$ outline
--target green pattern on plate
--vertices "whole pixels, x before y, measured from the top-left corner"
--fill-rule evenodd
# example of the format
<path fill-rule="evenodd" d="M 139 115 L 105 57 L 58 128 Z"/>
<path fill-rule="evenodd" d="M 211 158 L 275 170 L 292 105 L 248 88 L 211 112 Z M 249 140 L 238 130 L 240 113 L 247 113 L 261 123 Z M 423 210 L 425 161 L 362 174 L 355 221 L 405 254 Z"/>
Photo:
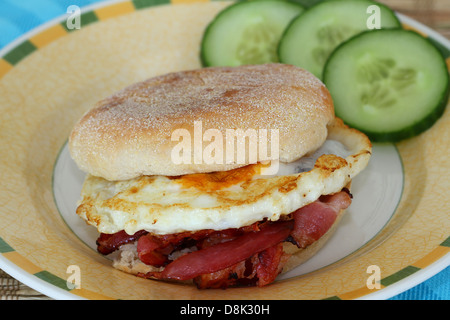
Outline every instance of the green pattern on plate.
<path fill-rule="evenodd" d="M 15 251 L 12 247 L 7 244 L 1 237 L 0 240 L 0 253 L 3 253 Z"/>
<path fill-rule="evenodd" d="M 409 266 L 381 280 L 381 284 L 384 286 L 388 286 L 405 278 L 420 270 L 421 269 L 413 266 Z"/>
<path fill-rule="evenodd" d="M 34 274 L 34 275 L 41 279 L 58 287 L 65 290 L 70 291 L 70 290 L 67 286 L 67 281 L 61 278 L 60 278 L 53 274 L 47 271 L 43 271 L 39 272 Z"/>
<path fill-rule="evenodd" d="M 82 27 L 94 22 L 96 22 L 99 20 L 97 16 L 94 11 L 88 11 L 90 12 L 86 12 L 80 15 L 80 27 Z M 69 29 L 67 26 L 67 22 L 65 19 L 61 24 L 66 31 L 71 32 L 77 30 L 79 30 L 75 28 L 73 29 Z"/>
<path fill-rule="evenodd" d="M 132 1 L 136 9 L 139 9 L 157 5 L 165 4 L 169 4 L 170 2 L 170 0 L 134 0 Z"/>
<path fill-rule="evenodd" d="M 26 40 L 6 54 L 5 54 L 3 58 L 11 64 L 14 65 L 16 64 L 28 55 L 37 49 L 29 40 Z"/>

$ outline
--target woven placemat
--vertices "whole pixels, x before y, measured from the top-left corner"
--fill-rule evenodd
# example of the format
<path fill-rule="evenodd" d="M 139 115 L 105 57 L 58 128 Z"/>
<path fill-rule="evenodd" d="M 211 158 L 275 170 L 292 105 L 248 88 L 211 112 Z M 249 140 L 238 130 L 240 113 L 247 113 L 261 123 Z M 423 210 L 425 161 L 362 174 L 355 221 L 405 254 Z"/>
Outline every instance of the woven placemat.
<path fill-rule="evenodd" d="M 49 300 L 50 298 L 33 289 L 30 288 L 12 277 L 2 270 L 0 268 L 0 300 Z"/>
<path fill-rule="evenodd" d="M 424 24 L 433 29 L 448 39 L 450 39 L 450 0 L 376 0 L 387 5 L 394 10 L 412 18 Z"/>

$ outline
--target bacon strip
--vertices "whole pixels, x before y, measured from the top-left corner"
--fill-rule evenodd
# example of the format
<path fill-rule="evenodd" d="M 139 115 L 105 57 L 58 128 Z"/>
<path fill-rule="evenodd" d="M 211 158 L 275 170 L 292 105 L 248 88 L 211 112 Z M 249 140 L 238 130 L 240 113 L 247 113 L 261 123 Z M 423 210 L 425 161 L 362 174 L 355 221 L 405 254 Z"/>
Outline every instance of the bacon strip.
<path fill-rule="evenodd" d="M 340 210 L 348 207 L 351 203 L 351 197 L 348 193 L 343 191 L 332 195 L 322 196 L 319 200 L 297 210 L 293 214 L 295 225 L 291 236 L 299 248 L 305 248 L 322 237 L 330 228 L 335 221 Z"/>
<path fill-rule="evenodd" d="M 199 289 L 208 289 L 212 288 L 217 289 L 221 288 L 223 289 L 234 286 L 248 286 L 255 285 L 257 278 L 255 277 L 256 273 L 254 266 L 257 262 L 257 255 L 253 255 L 252 257 L 247 259 L 227 268 L 211 273 L 199 275 L 193 279 L 194 282 Z"/>
<path fill-rule="evenodd" d="M 168 261 L 167 255 L 161 251 L 169 247 L 169 251 L 173 249 L 173 247 L 170 243 L 166 244 L 162 244 L 164 243 L 156 237 L 146 234 L 148 235 L 141 236 L 138 241 L 137 246 L 137 250 L 139 258 L 143 263 L 157 267 L 160 267 L 166 264 Z"/>
<path fill-rule="evenodd" d="M 140 260 L 146 264 L 158 267 L 163 266 L 170 262 L 168 257 L 173 251 L 191 246 L 195 246 L 200 249 L 214 245 L 221 242 L 232 240 L 246 232 L 255 231 L 259 230 L 260 221 L 251 225 L 236 229 L 229 229 L 218 231 L 207 229 L 194 232 L 184 232 L 175 234 L 161 235 L 156 235 L 148 234 L 139 238 L 137 246 L 137 250 Z"/>
<path fill-rule="evenodd" d="M 268 284 L 272 283 L 281 271 L 290 256 L 284 253 L 282 243 L 278 243 L 278 244 L 267 249 L 263 251 L 258 254 L 258 263 L 255 268 L 258 280 L 257 285 L 261 287 Z"/>
<path fill-rule="evenodd" d="M 292 221 L 288 221 L 271 224 L 267 226 L 259 232 L 249 232 L 233 240 L 225 242 L 200 250 L 187 254 L 175 260 L 166 266 L 162 273 L 162 278 L 169 279 L 186 280 L 194 278 L 198 275 L 212 273 L 224 269 L 233 265 L 250 257 L 255 253 L 260 252 L 285 240 L 291 232 L 293 225 Z"/>
<path fill-rule="evenodd" d="M 199 289 L 216 288 L 226 288 L 232 286 L 251 286 L 256 285 L 260 287 L 272 283 L 281 271 L 290 256 L 283 251 L 283 243 L 279 243 L 273 246 L 253 255 L 251 257 L 232 266 L 215 272 L 201 275 L 194 278 L 194 282 Z"/>
<path fill-rule="evenodd" d="M 118 249 L 122 245 L 132 242 L 138 239 L 143 235 L 148 233 L 144 230 L 139 231 L 132 235 L 128 234 L 123 230 L 113 234 L 107 234 L 101 233 L 99 237 L 96 242 L 98 251 L 103 254 L 106 255 L 111 253 Z"/>

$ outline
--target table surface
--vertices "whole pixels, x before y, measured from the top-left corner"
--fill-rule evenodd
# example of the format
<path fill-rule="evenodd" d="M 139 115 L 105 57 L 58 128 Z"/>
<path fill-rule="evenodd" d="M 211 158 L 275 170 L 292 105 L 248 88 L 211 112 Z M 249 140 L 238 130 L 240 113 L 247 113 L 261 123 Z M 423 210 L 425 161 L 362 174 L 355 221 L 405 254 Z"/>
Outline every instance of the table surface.
<path fill-rule="evenodd" d="M 80 7 L 99 2 L 107 2 L 107 0 L 48 0 L 44 1 L 28 0 L 1 0 L 0 5 L 0 49 L 28 31 L 52 19 L 66 14 L 67 6 L 76 5 Z M 386 4 L 396 11 L 412 18 L 430 27 L 450 40 L 450 0 L 380 0 L 379 2 Z M 394 300 L 448 300 L 450 296 L 450 266 L 442 271 L 420 284 L 390 299 Z M 49 298 L 21 283 L 0 269 L 0 300 L 17 299 L 49 299 Z"/>

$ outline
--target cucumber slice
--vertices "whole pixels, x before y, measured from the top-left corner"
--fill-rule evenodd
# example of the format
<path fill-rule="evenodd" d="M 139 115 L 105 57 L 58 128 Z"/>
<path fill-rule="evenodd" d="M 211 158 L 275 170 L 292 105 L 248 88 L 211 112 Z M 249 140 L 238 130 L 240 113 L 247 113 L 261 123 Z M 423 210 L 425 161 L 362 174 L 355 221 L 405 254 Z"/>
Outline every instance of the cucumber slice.
<path fill-rule="evenodd" d="M 402 26 L 392 10 L 382 4 L 369 0 L 342 0 L 340 1 L 328 1 L 320 3 L 308 9 L 292 21 L 285 31 L 280 41 L 278 51 L 280 62 L 295 65 L 303 68 L 309 71 L 319 78 L 322 78 L 323 67 L 332 51 L 342 42 L 359 33 L 368 30 L 368 21 L 370 28 L 375 20 L 371 20 L 376 17 L 372 11 L 367 12 L 369 7 L 374 5 L 379 8 L 380 28 L 398 28 Z"/>
<path fill-rule="evenodd" d="M 206 29 L 202 39 L 201 50 L 201 59 L 204 66 L 234 66 L 250 64 L 260 64 L 274 62 L 278 62 L 277 49 L 278 43 L 282 33 L 287 25 L 292 19 L 303 11 L 304 7 L 297 3 L 287 1 L 273 0 L 264 0 L 260 1 L 239 2 L 228 7 L 219 13 Z"/>
<path fill-rule="evenodd" d="M 329 58 L 324 70 L 324 82 L 330 91 L 334 101 L 336 116 L 341 118 L 348 125 L 366 133 L 372 141 L 387 141 L 394 142 L 414 136 L 424 131 L 433 125 L 442 114 L 447 104 L 449 91 L 449 75 L 444 58 L 437 48 L 427 39 L 415 32 L 399 29 L 385 29 L 364 32 L 352 38 L 338 47 Z"/>

